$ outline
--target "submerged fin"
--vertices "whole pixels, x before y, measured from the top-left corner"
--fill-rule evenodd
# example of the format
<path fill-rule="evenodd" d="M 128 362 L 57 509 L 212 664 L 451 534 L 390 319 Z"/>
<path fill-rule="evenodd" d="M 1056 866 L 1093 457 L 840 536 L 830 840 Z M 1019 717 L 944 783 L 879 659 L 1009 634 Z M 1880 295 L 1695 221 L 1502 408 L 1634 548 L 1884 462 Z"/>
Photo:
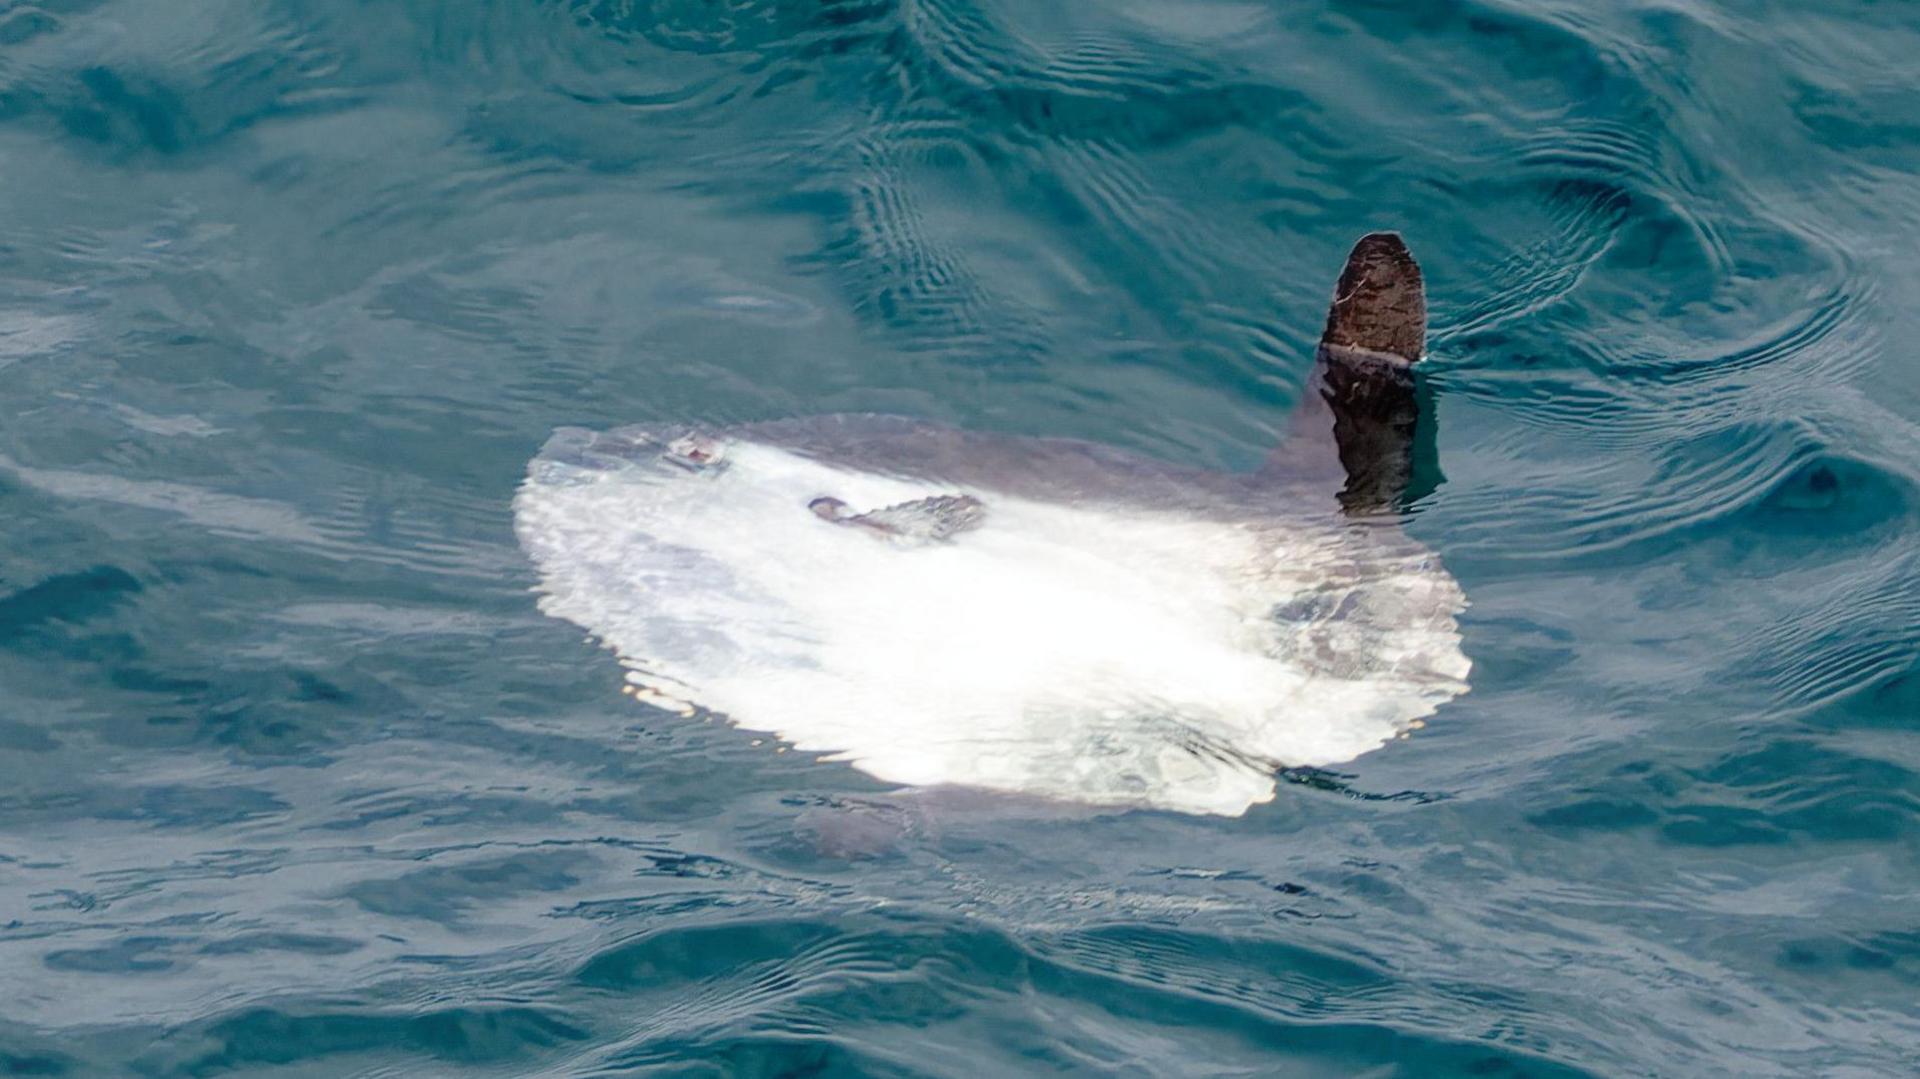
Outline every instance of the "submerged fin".
<path fill-rule="evenodd" d="M 1338 498 L 1347 513 L 1364 514 L 1393 508 L 1405 494 L 1411 475 L 1420 409 L 1412 371 L 1425 347 L 1426 307 L 1422 273 L 1398 233 L 1376 231 L 1361 238 L 1352 249 L 1335 289 L 1308 392 L 1332 411 L 1333 436 L 1347 481 Z M 1301 416 L 1301 422 L 1315 422 L 1311 416 Z"/>

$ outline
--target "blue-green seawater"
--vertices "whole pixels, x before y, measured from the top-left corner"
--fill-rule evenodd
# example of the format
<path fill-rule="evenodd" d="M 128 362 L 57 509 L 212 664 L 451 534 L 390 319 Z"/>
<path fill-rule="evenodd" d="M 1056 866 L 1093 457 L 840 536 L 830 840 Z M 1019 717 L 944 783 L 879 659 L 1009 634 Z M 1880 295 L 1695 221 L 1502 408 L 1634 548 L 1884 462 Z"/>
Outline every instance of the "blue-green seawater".
<path fill-rule="evenodd" d="M 1920 6 L 1867 0 L 1343 0 L 0 0 L 0 1075 L 595 1075 L 1870 1076 L 1920 1070 Z M 913 798 L 837 765 L 622 698 L 616 659 L 537 610 L 509 504 L 528 460 L 555 427 L 881 410 L 1013 433 L 1081 436 L 1192 465 L 1251 468 L 1285 428 L 1346 245 L 1371 227 L 1400 228 L 1428 271 L 1439 485 L 1409 524 L 1463 581 L 1474 687 L 1413 737 L 1330 772 L 1290 774 L 1277 799 L 1235 819 Z"/>

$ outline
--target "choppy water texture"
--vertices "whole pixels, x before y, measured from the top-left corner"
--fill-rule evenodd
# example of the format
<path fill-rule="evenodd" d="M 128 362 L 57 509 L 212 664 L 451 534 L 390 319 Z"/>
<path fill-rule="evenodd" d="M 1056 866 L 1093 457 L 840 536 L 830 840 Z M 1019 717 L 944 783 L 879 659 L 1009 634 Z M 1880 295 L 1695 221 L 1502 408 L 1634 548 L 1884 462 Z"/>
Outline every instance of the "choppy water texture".
<path fill-rule="evenodd" d="M 1910 355 L 1920 332 L 1920 16 L 1910 4 L 867 0 L 0 1 L 0 1071 L 20 1074 L 1305 1075 L 1883 1075 L 1920 1069 L 1920 374 Z M 1002 433 L 1087 437 L 1188 467 L 1251 468 L 1280 435 L 1345 246 L 1369 227 L 1400 227 L 1427 267 L 1441 482 L 1409 526 L 1473 597 L 1460 625 L 1475 684 L 1415 736 L 1330 771 L 1288 772 L 1276 798 L 1236 819 L 901 793 L 852 769 L 623 698 L 618 661 L 536 607 L 510 504 L 528 462 L 554 430 L 880 410 Z"/>

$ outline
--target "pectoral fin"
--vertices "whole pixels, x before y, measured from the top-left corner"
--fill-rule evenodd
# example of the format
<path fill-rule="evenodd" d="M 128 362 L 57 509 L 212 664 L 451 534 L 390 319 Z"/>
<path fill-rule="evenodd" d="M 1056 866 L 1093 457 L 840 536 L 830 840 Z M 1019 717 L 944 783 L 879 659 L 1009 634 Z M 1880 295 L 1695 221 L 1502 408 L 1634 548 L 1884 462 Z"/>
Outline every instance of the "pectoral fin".
<path fill-rule="evenodd" d="M 849 514 L 844 503 L 832 498 L 817 498 L 809 505 L 817 515 L 834 523 L 863 529 L 895 538 L 920 542 L 941 542 L 981 526 L 986 516 L 986 505 L 971 495 L 938 495 L 896 504 L 857 515 Z"/>

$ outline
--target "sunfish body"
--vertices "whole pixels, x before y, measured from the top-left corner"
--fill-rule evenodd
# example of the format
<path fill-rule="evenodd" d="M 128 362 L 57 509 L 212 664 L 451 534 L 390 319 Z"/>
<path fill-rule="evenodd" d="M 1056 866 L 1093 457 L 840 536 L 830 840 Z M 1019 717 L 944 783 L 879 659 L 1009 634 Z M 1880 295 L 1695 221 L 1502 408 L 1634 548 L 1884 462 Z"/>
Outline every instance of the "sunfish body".
<path fill-rule="evenodd" d="M 637 696 L 671 710 L 714 714 L 892 782 L 921 787 L 953 785 L 1106 806 L 1133 805 L 1231 816 L 1272 797 L 1277 768 L 1340 763 L 1386 743 L 1468 688 L 1456 619 L 1466 598 L 1432 553 L 1403 535 L 1389 509 L 1407 486 L 1416 420 L 1411 373 L 1425 334 L 1419 271 L 1395 235 L 1362 239 L 1342 276 L 1303 412 L 1269 466 L 1249 475 L 1183 469 L 1085 441 L 1002 437 L 887 416 L 837 416 L 709 429 L 660 426 L 558 431 L 534 461 L 515 502 L 517 533 L 539 570 L 542 610 L 585 627 L 622 658 Z"/>

